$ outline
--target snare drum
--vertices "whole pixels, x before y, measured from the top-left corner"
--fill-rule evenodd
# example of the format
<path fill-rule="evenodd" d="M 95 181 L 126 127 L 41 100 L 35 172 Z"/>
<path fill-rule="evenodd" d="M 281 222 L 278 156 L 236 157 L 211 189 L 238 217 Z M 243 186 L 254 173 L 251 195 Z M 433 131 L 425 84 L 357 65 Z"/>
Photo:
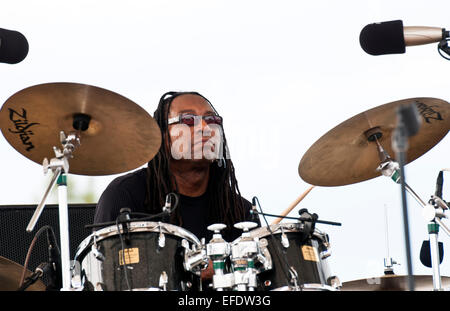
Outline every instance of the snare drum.
<path fill-rule="evenodd" d="M 338 289 L 339 284 L 339 279 L 331 274 L 328 265 L 327 259 L 330 255 L 328 236 L 316 229 L 311 235 L 306 232 L 304 223 L 299 222 L 297 223 L 281 223 L 270 226 L 272 235 L 267 227 L 261 227 L 250 232 L 251 237 L 259 239 L 260 254 L 264 255 L 265 260 L 264 265 L 259 264 L 258 283 L 258 290 L 276 290 L 280 291 L 299 290 L 334 290 Z"/>
<path fill-rule="evenodd" d="M 159 222 L 130 222 L 125 232 L 115 225 L 103 228 L 93 233 L 84 240 L 77 249 L 75 259 L 80 265 L 79 279 L 83 290 L 119 291 L 126 290 L 171 290 L 178 291 L 197 290 L 199 285 L 199 276 L 184 269 L 183 262 L 186 247 L 199 246 L 200 242 L 194 234 L 178 226 Z M 122 223 L 118 226 L 122 229 Z"/>

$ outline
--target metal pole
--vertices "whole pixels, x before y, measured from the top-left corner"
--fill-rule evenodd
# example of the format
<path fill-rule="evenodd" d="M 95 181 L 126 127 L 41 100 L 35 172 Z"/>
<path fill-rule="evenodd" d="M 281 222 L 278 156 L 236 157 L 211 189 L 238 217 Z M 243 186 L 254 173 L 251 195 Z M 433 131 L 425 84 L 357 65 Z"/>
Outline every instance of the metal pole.
<path fill-rule="evenodd" d="M 67 192 L 67 176 L 64 172 L 58 179 L 58 187 L 59 209 L 59 218 L 60 236 L 61 260 L 62 282 L 61 291 L 70 290 L 71 286 L 71 269 L 70 264 L 69 229 L 69 224 Z"/>

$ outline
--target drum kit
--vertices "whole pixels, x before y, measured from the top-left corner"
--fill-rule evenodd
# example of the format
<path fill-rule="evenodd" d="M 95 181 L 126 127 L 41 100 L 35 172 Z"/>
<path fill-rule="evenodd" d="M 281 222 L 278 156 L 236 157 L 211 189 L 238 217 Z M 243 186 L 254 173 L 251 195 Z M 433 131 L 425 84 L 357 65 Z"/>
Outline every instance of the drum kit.
<path fill-rule="evenodd" d="M 385 275 L 376 282 L 361 280 L 343 283 L 331 271 L 329 261 L 331 250 L 328 235 L 315 227 L 321 220 L 303 208 L 298 219 L 288 222 L 280 222 L 316 186 L 341 186 L 360 182 L 382 175 L 389 177 L 397 183 L 403 182 L 407 191 L 428 211 L 429 222 L 435 226 L 429 235 L 437 241 L 437 226 L 450 233 L 443 221 L 448 204 L 436 194 L 427 204 L 401 179 L 401 166 L 420 157 L 443 139 L 450 129 L 450 104 L 437 98 L 412 98 L 386 104 L 363 112 L 338 125 L 316 141 L 302 157 L 298 169 L 300 177 L 312 186 L 270 225 L 258 227 L 253 221 L 235 223 L 235 227 L 243 232 L 235 241 L 225 241 L 221 234 L 225 224 L 212 224 L 208 228 L 213 234 L 211 241 L 200 240 L 195 235 L 181 227 L 152 219 L 132 218 L 125 209 L 116 223 L 93 231 L 78 247 L 74 259 L 70 259 L 67 202 L 67 173 L 98 176 L 122 173 L 139 167 L 154 157 L 161 146 L 161 132 L 155 120 L 143 109 L 125 97 L 102 88 L 76 83 L 49 83 L 32 86 L 16 93 L 5 102 L 0 111 L 0 127 L 5 138 L 16 150 L 27 158 L 42 165 L 45 173 L 51 171 L 53 176 L 26 230 L 32 232 L 50 191 L 57 183 L 58 189 L 60 236 L 61 290 L 68 291 L 326 291 L 353 290 L 406 290 L 407 277 L 394 275 Z M 39 278 L 45 269 L 33 273 L 24 267 L 0 256 L 0 290 L 45 290 L 45 286 Z M 395 162 L 400 149 L 396 134 L 398 130 L 398 110 L 408 105 L 415 108 L 422 121 L 419 132 L 409 138 L 404 162 Z M 432 244 L 433 276 L 414 276 L 420 290 L 439 290 L 450 285 L 450 280 L 439 275 L 439 261 L 436 266 L 435 244 Z M 212 268 L 213 276 L 205 282 L 201 273 Z M 30 275 L 24 280 L 19 281 L 22 273 Z M 261 211 L 252 210 L 257 215 L 266 215 Z"/>

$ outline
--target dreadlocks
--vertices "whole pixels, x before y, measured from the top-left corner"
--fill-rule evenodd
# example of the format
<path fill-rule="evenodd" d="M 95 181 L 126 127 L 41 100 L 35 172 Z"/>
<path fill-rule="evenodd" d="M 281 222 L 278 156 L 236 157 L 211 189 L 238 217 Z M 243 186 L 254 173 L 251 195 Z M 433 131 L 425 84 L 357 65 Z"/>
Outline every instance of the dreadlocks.
<path fill-rule="evenodd" d="M 153 159 L 148 162 L 147 171 L 147 184 L 145 205 L 148 212 L 153 214 L 160 212 L 162 207 L 165 203 L 165 198 L 168 193 L 172 192 L 179 193 L 177 184 L 170 168 L 170 153 L 169 149 L 171 144 L 168 126 L 168 118 L 172 101 L 178 96 L 189 94 L 197 95 L 203 98 L 209 103 L 216 114 L 217 112 L 208 99 L 196 92 L 166 92 L 160 99 L 159 104 L 153 116 L 160 128 L 162 133 L 162 142 L 160 150 Z M 221 148 L 223 163 L 212 162 L 210 169 L 209 183 L 206 190 L 209 194 L 208 222 L 211 223 L 221 222 L 227 225 L 229 229 L 236 223 L 244 220 L 245 215 L 244 210 L 244 203 L 240 193 L 235 175 L 234 167 L 230 159 L 226 158 L 227 146 L 225 135 L 223 132 L 222 139 L 223 148 Z M 182 222 L 179 210 L 177 208 L 171 217 L 171 222 L 182 227 Z M 169 143 L 167 147 L 166 142 L 166 138 Z"/>

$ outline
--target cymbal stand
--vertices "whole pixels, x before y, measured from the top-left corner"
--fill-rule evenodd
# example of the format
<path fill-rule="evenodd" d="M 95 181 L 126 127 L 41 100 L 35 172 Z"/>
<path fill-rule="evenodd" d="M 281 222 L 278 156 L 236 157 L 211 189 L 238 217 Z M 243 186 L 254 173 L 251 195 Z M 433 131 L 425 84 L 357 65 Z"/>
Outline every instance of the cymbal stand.
<path fill-rule="evenodd" d="M 430 240 L 430 244 L 433 272 L 433 282 L 434 290 L 442 290 L 440 271 L 438 239 L 439 228 L 442 227 L 446 233 L 450 236 L 450 231 L 441 220 L 441 218 L 447 218 L 445 211 L 449 209 L 446 203 L 438 197 L 432 195 L 432 198 L 428 204 L 423 201 L 406 182 L 404 182 L 405 190 L 424 208 L 423 213 L 425 218 L 428 222 L 428 231 Z M 397 183 L 401 183 L 401 177 L 399 165 L 398 163 L 392 160 L 379 143 L 377 139 L 376 141 L 381 161 L 382 161 L 377 169 L 385 176 L 390 178 Z"/>
<path fill-rule="evenodd" d="M 62 281 L 62 290 L 71 290 L 71 276 L 70 255 L 68 210 L 67 193 L 67 175 L 69 172 L 69 158 L 73 158 L 72 153 L 80 144 L 79 132 L 70 134 L 66 137 L 63 131 L 60 132 L 60 141 L 63 147 L 63 151 L 53 146 L 55 157 L 50 160 L 50 162 L 45 158 L 43 162 L 44 174 L 47 174 L 49 169 L 53 172 L 53 176 L 43 196 L 30 221 L 26 229 L 27 232 L 31 232 L 34 228 L 44 208 L 46 199 L 56 182 L 58 185 L 59 218 L 60 238 Z"/>
<path fill-rule="evenodd" d="M 428 223 L 427 227 L 429 236 L 430 244 L 431 261 L 433 272 L 433 284 L 434 290 L 442 290 L 442 286 L 440 274 L 440 263 L 439 248 L 438 239 L 439 227 L 443 228 L 446 233 L 450 236 L 450 231 L 441 220 L 443 218 L 447 218 L 445 211 L 449 209 L 448 205 L 442 200 L 439 197 L 432 195 L 431 198 L 426 206 L 423 211 L 423 215 L 425 219 Z"/>

